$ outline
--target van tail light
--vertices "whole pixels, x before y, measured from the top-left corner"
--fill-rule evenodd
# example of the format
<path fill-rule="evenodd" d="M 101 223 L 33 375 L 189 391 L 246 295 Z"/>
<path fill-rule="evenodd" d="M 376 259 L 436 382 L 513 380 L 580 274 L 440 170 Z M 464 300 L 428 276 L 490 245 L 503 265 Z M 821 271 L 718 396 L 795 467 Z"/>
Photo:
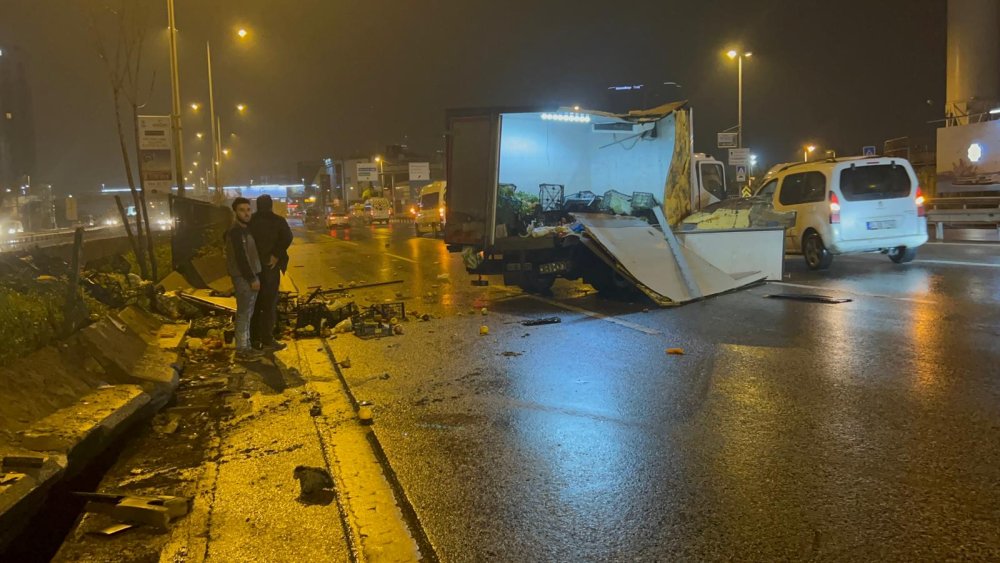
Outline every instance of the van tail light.
<path fill-rule="evenodd" d="M 835 193 L 831 191 L 829 194 L 830 218 L 830 224 L 840 224 L 840 215 L 841 207 L 839 203 L 839 199 Z"/>
<path fill-rule="evenodd" d="M 917 208 L 917 217 L 925 217 L 925 198 L 922 194 L 922 190 L 918 185 L 916 192 L 915 201 Z"/>

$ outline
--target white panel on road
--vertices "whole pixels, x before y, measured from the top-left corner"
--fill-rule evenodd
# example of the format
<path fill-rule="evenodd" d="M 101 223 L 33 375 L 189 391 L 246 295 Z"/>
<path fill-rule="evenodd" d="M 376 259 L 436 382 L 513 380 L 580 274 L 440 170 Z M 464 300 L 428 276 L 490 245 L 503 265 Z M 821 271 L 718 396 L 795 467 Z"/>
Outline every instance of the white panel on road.
<path fill-rule="evenodd" d="M 767 280 L 782 281 L 784 258 L 784 230 L 780 228 L 775 229 L 694 231 L 678 232 L 677 237 L 684 246 L 694 251 L 714 266 L 733 276 L 748 272 L 760 272 L 765 274 Z"/>
<path fill-rule="evenodd" d="M 680 268 L 662 233 L 640 219 L 629 217 L 619 217 L 591 214 L 574 214 L 575 218 L 584 226 L 589 234 L 621 269 L 623 273 L 638 283 L 638 287 L 651 298 L 660 303 L 666 300 L 676 303 L 683 303 L 694 299 L 687 287 Z M 766 274 L 756 272 L 737 279 L 714 266 L 689 247 L 681 248 L 695 282 L 704 297 L 733 290 L 764 279 Z"/>

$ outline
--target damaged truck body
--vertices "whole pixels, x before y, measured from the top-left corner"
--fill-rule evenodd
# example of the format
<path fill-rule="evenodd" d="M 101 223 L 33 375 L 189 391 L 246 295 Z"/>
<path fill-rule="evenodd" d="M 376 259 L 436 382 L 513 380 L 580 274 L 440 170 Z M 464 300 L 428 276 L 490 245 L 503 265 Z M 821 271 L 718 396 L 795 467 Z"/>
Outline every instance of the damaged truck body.
<path fill-rule="evenodd" d="M 781 273 L 781 228 L 719 232 L 695 242 L 689 239 L 713 233 L 671 232 L 690 213 L 727 197 L 723 163 L 693 151 L 692 110 L 684 101 L 647 110 L 618 114 L 578 110 L 452 110 L 447 115 L 447 214 L 444 231 L 449 250 L 462 253 L 468 272 L 480 275 L 502 275 L 505 283 L 532 292 L 545 292 L 558 277 L 583 280 L 606 296 L 630 296 L 640 291 L 661 304 L 675 304 L 734 289 Z M 748 266 L 746 256 L 734 263 L 737 245 L 757 248 Z M 757 259 L 771 262 L 762 268 Z"/>

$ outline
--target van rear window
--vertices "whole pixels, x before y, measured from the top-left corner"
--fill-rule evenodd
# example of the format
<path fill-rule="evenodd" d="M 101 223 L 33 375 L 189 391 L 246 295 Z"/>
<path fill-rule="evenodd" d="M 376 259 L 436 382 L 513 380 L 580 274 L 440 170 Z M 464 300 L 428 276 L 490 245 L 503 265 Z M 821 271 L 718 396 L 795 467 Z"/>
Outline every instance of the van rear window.
<path fill-rule="evenodd" d="M 856 166 L 842 170 L 840 176 L 840 190 L 847 201 L 862 201 L 908 197 L 911 193 L 912 182 L 905 166 L 891 164 L 878 165 Z"/>
<path fill-rule="evenodd" d="M 425 208 L 432 208 L 437 207 L 439 200 L 439 192 L 434 192 L 432 193 L 424 194 L 421 198 L 421 206 Z"/>

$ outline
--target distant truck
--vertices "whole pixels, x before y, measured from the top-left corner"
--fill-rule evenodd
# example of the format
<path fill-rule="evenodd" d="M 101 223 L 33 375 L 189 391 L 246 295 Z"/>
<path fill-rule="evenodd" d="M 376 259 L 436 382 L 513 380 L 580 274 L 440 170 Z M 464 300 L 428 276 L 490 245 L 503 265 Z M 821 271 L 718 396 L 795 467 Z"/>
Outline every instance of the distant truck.
<path fill-rule="evenodd" d="M 683 102 L 622 115 L 599 112 L 489 109 L 448 111 L 447 118 L 447 184 L 444 234 L 449 250 L 462 253 L 469 273 L 502 275 L 506 285 L 516 285 L 529 292 L 546 292 L 557 278 L 582 279 L 607 296 L 635 291 L 632 283 L 622 277 L 612 258 L 594 248 L 585 237 L 563 236 L 571 212 L 627 213 L 652 216 L 652 207 L 662 207 L 670 224 L 677 224 L 686 214 L 727 197 L 724 163 L 692 151 L 691 109 Z"/>
<path fill-rule="evenodd" d="M 414 226 L 417 234 L 426 233 L 431 233 L 436 235 L 442 231 L 446 215 L 445 210 L 446 182 L 438 181 L 423 187 L 420 193 L 419 207 L 415 209 Z"/>

